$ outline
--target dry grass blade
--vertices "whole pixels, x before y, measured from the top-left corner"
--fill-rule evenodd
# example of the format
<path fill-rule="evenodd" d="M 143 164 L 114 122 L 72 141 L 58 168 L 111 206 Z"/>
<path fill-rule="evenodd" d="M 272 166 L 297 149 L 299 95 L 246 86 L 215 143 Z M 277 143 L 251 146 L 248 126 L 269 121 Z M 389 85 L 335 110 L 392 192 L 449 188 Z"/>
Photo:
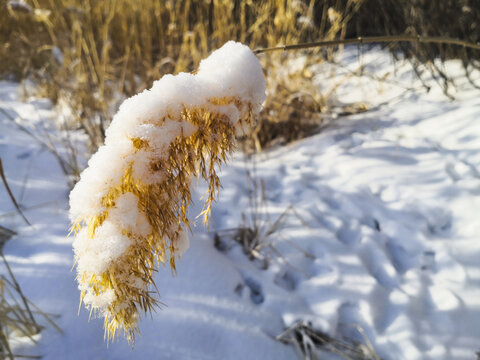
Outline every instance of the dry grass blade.
<path fill-rule="evenodd" d="M 14 356 L 12 352 L 9 344 L 8 339 L 4 332 L 0 330 L 0 354 L 2 358 L 7 359 L 14 360 Z"/>
<path fill-rule="evenodd" d="M 9 196 L 17 211 L 28 225 L 32 225 L 31 224 L 25 216 L 21 210 L 9 186 L 7 182 L 3 167 L 2 160 L 0 157 L 0 176 Z"/>
<path fill-rule="evenodd" d="M 61 329 L 53 322 L 50 315 L 44 313 L 24 295 L 2 251 L 0 249 L 0 255 L 7 271 L 8 277 L 0 274 L 0 358 L 13 360 L 21 358 L 32 359 L 42 358 L 34 355 L 29 355 L 17 354 L 13 352 L 10 343 L 12 339 L 22 337 L 27 338 L 33 343 L 37 342 L 35 335 L 39 333 L 43 328 L 36 321 L 34 314 L 39 314 L 58 331 L 62 333 Z M 31 307 L 37 311 L 32 312 Z"/>
<path fill-rule="evenodd" d="M 9 240 L 12 236 L 16 235 L 16 232 L 9 229 L 0 225 L 0 251 L 5 243 L 5 242 Z"/>
<path fill-rule="evenodd" d="M 4 227 L 0 226 L 0 255 L 8 276 L 0 275 L 0 359 L 17 359 L 21 358 L 34 359 L 40 358 L 40 356 L 16 354 L 12 351 L 10 344 L 12 338 L 24 337 L 29 339 L 33 343 L 37 342 L 34 336 L 42 330 L 42 326 L 37 323 L 34 315 L 40 315 L 58 331 L 62 333 L 60 329 L 51 318 L 52 314 L 47 314 L 43 312 L 24 295 L 20 286 L 16 279 L 10 266 L 2 251 L 3 244 L 10 238 L 17 233 Z M 31 307 L 36 310 L 31 311 Z"/>
<path fill-rule="evenodd" d="M 71 133 L 63 129 L 66 136 L 66 138 L 60 138 L 61 144 L 68 152 L 66 156 L 62 155 L 55 144 L 49 131 L 49 129 L 43 128 L 43 135 L 38 135 L 20 123 L 27 123 L 17 112 L 15 118 L 4 109 L 0 107 L 0 112 L 17 127 L 37 142 L 41 146 L 50 152 L 57 160 L 64 174 L 68 176 L 72 184 L 78 180 L 81 170 L 78 160 L 78 150 L 71 141 Z M 12 108 L 7 110 L 15 112 Z"/>
<path fill-rule="evenodd" d="M 28 315 L 28 319 L 36 330 L 39 330 L 39 326 L 36 323 L 32 313 L 30 309 L 29 304 L 20 287 L 4 255 L 2 250 L 0 250 L 0 257 L 1 257 L 10 277 L 11 281 L 12 281 L 14 290 L 18 293 L 22 301 L 25 308 L 25 313 L 22 312 L 22 314 L 26 314 Z"/>

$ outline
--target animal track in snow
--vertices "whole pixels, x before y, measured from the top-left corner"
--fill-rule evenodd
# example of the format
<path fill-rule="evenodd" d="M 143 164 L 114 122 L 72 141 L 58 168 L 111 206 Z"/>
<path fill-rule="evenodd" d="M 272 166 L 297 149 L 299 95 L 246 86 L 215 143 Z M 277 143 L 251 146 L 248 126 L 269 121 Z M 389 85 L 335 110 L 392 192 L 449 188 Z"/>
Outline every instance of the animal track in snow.
<path fill-rule="evenodd" d="M 366 243 L 362 247 L 359 252 L 362 260 L 369 273 L 375 278 L 378 283 L 388 289 L 398 286 L 397 273 L 387 257 L 375 244 L 373 244 L 371 239 L 367 239 Z"/>
<path fill-rule="evenodd" d="M 250 298 L 253 303 L 257 305 L 261 304 L 263 303 L 265 299 L 263 291 L 261 284 L 252 278 L 250 277 L 246 277 L 244 278 L 245 284 L 250 290 Z"/>

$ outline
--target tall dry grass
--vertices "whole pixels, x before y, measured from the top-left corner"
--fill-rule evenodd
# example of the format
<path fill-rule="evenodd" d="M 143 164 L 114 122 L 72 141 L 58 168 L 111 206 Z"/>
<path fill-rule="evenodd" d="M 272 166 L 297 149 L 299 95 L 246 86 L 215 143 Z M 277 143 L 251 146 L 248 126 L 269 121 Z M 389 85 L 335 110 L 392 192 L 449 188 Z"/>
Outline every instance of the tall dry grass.
<path fill-rule="evenodd" d="M 448 35 L 474 41 L 480 39 L 478 22 L 471 15 L 479 8 L 472 0 L 448 1 L 434 0 L 439 4 L 435 11 L 427 4 L 413 0 L 403 2 L 368 0 L 201 0 L 155 1 L 141 0 L 28 0 L 24 3 L 2 0 L 0 4 L 0 75 L 10 74 L 19 79 L 32 78 L 40 85 L 41 93 L 51 98 L 63 108 L 62 126 L 66 129 L 80 129 L 88 135 L 90 152 L 103 143 L 105 130 L 122 99 L 149 87 L 164 74 L 195 70 L 201 59 L 228 40 L 236 40 L 248 44 L 251 49 L 318 40 L 342 39 L 348 36 L 411 33 L 423 35 Z M 269 97 L 259 123 L 252 133 L 252 142 L 257 149 L 278 142 L 279 138 L 287 142 L 309 133 L 325 118 L 320 114 L 328 112 L 329 94 L 323 94 L 312 86 L 308 74 L 301 70 L 294 74 L 284 70 L 295 53 L 261 56 L 268 84 Z M 404 45 L 390 49 L 402 49 L 413 56 L 412 65 L 427 63 L 435 77 L 448 86 L 448 77 L 432 59 L 438 55 L 442 58 L 459 57 L 463 59 L 466 71 L 479 63 L 466 49 L 431 46 Z M 309 62 L 313 63 L 331 59 L 335 51 L 342 50 L 339 46 L 325 50 L 309 50 Z M 448 19 L 460 19 L 449 23 Z"/>
<path fill-rule="evenodd" d="M 17 3 L 6 1 L 0 3 L 0 74 L 14 74 L 18 79 L 33 78 L 40 86 L 41 92 L 65 108 L 63 126 L 72 129 L 81 129 L 88 135 L 91 152 L 102 144 L 106 128 L 120 101 L 124 98 L 151 86 L 153 81 L 165 74 L 195 70 L 201 59 L 230 39 L 248 44 L 251 48 L 266 47 L 282 44 L 343 37 L 347 29 L 347 24 L 360 7 L 363 0 L 347 0 L 341 14 L 332 4 L 339 1 L 325 1 L 273 0 L 265 1 L 213 0 L 196 1 L 188 0 L 171 1 L 129 0 L 30 0 L 20 8 Z M 284 66 L 284 57 L 264 58 L 264 68 L 269 69 L 267 76 L 279 76 L 275 68 Z M 272 89 L 277 87 L 277 79 L 272 78 Z M 315 21 L 315 13 L 323 14 L 319 21 Z M 291 94 L 299 89 L 286 89 Z M 272 105 L 278 114 L 278 104 Z M 322 56 L 317 56 L 315 61 L 321 61 Z M 265 114 L 270 113 L 268 105 Z"/>

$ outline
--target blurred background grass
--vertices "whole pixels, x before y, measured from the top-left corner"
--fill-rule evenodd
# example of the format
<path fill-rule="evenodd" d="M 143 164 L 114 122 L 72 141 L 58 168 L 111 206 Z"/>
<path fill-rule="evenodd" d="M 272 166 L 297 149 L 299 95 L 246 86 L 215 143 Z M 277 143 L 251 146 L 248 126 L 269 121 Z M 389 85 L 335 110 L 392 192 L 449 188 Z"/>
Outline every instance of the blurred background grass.
<path fill-rule="evenodd" d="M 195 70 L 201 59 L 230 39 L 240 41 L 254 48 L 319 40 L 342 39 L 346 37 L 397 34 L 416 34 L 428 36 L 448 36 L 476 42 L 480 39 L 480 2 L 472 0 L 323 0 L 277 0 L 261 1 L 245 0 L 158 1 L 144 0 L 41 0 L 15 1 L 0 0 L 0 77 L 18 80 L 32 79 L 38 86 L 38 91 L 69 111 L 62 124 L 66 129 L 81 129 L 88 135 L 90 152 L 94 151 L 103 141 L 106 127 L 123 99 L 149 87 L 164 74 Z M 329 111 L 329 94 L 322 94 L 311 86 L 310 75 L 303 68 L 293 73 L 282 71 L 291 54 L 280 53 L 260 57 L 267 79 L 269 96 L 257 128 L 253 130 L 251 147 L 261 149 L 281 138 L 286 141 L 295 140 L 317 127 L 322 118 L 319 114 Z M 412 59 L 412 64 L 426 64 L 448 85 L 449 78 L 433 59 L 461 58 L 467 75 L 472 68 L 479 68 L 478 54 L 463 48 L 432 45 L 403 44 L 388 46 L 394 57 L 406 55 Z M 316 63 L 330 59 L 342 47 L 309 50 L 309 63 Z"/>

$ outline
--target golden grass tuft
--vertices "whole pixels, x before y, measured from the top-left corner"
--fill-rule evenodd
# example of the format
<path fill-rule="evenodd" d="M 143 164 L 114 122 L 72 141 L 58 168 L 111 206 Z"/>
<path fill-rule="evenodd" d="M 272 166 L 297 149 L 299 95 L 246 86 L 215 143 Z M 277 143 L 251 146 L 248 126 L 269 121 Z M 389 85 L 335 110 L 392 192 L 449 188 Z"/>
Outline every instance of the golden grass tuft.
<path fill-rule="evenodd" d="M 118 335 L 119 330 L 123 330 L 129 341 L 133 343 L 138 329 L 139 311 L 150 312 L 158 306 L 158 302 L 152 294 L 151 287 L 155 287 L 153 275 L 158 264 L 168 264 L 174 273 L 176 269 L 175 260 L 179 239 L 184 229 L 188 230 L 190 226 L 187 210 L 191 201 L 191 193 L 190 186 L 192 178 L 200 176 L 206 180 L 209 186 L 203 213 L 205 221 L 208 225 L 210 209 L 220 185 L 215 167 L 225 161 L 234 148 L 235 136 L 239 128 L 251 126 L 253 122 L 252 105 L 233 97 L 208 99 L 211 105 L 234 105 L 242 115 L 238 124 L 232 124 L 226 115 L 213 111 L 209 106 L 194 108 L 184 108 L 178 121 L 188 122 L 196 126 L 197 130 L 191 136 L 179 136 L 168 146 L 168 156 L 164 158 L 150 158 L 152 171 L 161 171 L 164 176 L 157 182 L 149 184 L 134 176 L 133 163 L 129 164 L 120 183 L 113 185 L 100 202 L 104 210 L 87 218 L 79 219 L 72 225 L 72 231 L 76 234 L 84 229 L 89 239 L 93 239 L 96 231 L 109 217 L 109 212 L 122 194 L 132 193 L 138 200 L 138 211 L 144 215 L 152 231 L 146 235 L 125 231 L 121 234 L 130 238 L 131 244 L 122 255 L 110 263 L 107 269 L 100 274 L 85 271 L 78 273 L 77 279 L 81 290 L 81 301 L 85 301 L 86 296 L 113 296 L 106 309 L 102 308 L 105 319 L 105 336 L 108 342 Z M 133 137 L 132 141 L 135 151 L 145 150 L 150 147 L 149 142 Z M 161 127 L 166 119 L 161 119 L 153 125 Z M 96 312 L 96 308 L 92 306 L 91 311 Z"/>

